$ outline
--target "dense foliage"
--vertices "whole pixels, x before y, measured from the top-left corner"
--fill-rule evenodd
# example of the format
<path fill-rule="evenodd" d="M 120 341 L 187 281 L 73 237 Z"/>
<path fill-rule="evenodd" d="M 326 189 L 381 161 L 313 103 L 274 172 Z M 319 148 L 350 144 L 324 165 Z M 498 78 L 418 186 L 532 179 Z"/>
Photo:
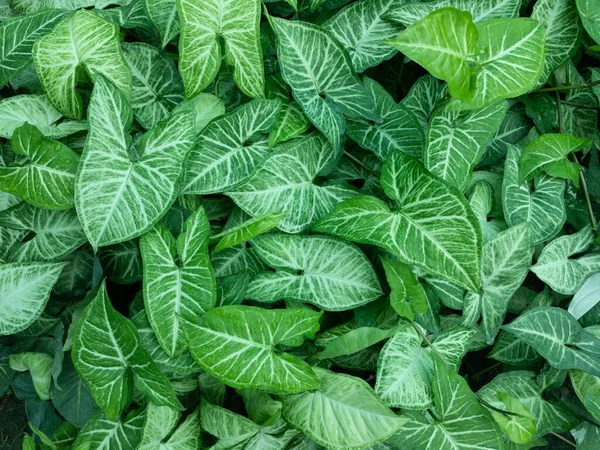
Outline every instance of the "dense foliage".
<path fill-rule="evenodd" d="M 50 450 L 320 450 L 525 450 L 535 447 L 600 450 L 600 250 L 596 217 L 600 209 L 600 1 L 594 0 L 123 0 L 0 0 L 0 447 Z"/>

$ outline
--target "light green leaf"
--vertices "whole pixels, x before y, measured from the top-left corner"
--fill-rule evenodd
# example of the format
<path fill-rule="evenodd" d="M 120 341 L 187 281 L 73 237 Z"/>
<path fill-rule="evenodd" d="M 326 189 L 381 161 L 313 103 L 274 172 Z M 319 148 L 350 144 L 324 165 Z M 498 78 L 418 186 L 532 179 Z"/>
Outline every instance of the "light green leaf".
<path fill-rule="evenodd" d="M 374 327 L 359 327 L 334 339 L 328 343 L 324 350 L 318 354 L 319 359 L 332 359 L 341 356 L 345 356 L 352 355 L 380 342 L 389 338 L 397 332 L 398 328 L 382 329 Z"/>
<path fill-rule="evenodd" d="M 578 320 L 593 308 L 600 302 L 600 273 L 596 273 L 588 278 L 574 295 L 568 307 L 568 311 Z"/>
<path fill-rule="evenodd" d="M 59 210 L 72 208 L 75 204 L 73 199 L 75 174 L 79 161 L 79 155 L 63 144 L 45 137 L 38 129 L 26 123 L 15 129 L 12 138 L 12 149 L 16 154 L 25 156 L 26 160 L 21 164 L 12 164 L 7 167 L 0 167 L 0 189 L 18 196 L 32 205 L 42 208 Z"/>
<path fill-rule="evenodd" d="M 395 50 L 381 42 L 394 37 L 400 32 L 401 27 L 382 18 L 395 3 L 395 0 L 360 0 L 340 10 L 323 24 L 323 28 L 329 31 L 346 49 L 352 61 L 353 66 L 357 73 L 361 73 L 370 67 L 376 66 L 385 60 L 389 59 L 395 54 Z"/>
<path fill-rule="evenodd" d="M 381 258 L 386 277 L 391 290 L 390 295 L 390 304 L 401 317 L 407 317 L 411 322 L 415 319 L 415 314 L 423 314 L 427 312 L 427 300 L 425 292 L 422 285 L 418 281 L 411 269 L 407 265 L 395 260 L 386 258 Z"/>
<path fill-rule="evenodd" d="M 473 211 L 479 220 L 482 231 L 483 244 L 486 243 L 499 233 L 507 228 L 506 223 L 501 219 L 488 219 L 495 206 L 495 191 L 491 184 L 485 180 L 481 180 L 474 183 L 469 199 L 469 203 Z"/>
<path fill-rule="evenodd" d="M 191 150 L 186 165 L 183 183 L 183 193 L 201 194 L 220 193 L 231 189 L 248 179 L 257 165 L 270 153 L 266 135 L 274 126 L 281 110 L 281 102 L 277 100 L 261 100 L 252 101 L 237 108 L 232 112 L 216 119 L 206 126 L 200 135 L 197 143 Z"/>
<path fill-rule="evenodd" d="M 596 376 L 600 376 L 600 339 L 590 332 L 584 331 L 574 317 L 564 310 L 556 307 L 537 307 L 525 312 L 512 322 L 502 327 L 533 347 L 554 367 L 560 369 L 578 369 Z"/>
<path fill-rule="evenodd" d="M 248 96 L 255 98 L 264 96 L 264 78 L 263 57 L 260 42 L 260 32 L 261 4 L 260 0 L 241 0 L 232 5 L 222 0 L 177 0 L 181 31 L 179 43 L 179 69 L 183 79 L 187 99 L 194 97 L 206 88 L 216 76 L 221 65 L 221 40 L 225 41 L 225 61 L 234 68 L 233 78 L 240 90 Z"/>
<path fill-rule="evenodd" d="M 512 414 L 504 414 L 494 410 L 490 411 L 492 415 L 502 430 L 509 438 L 513 442 L 520 444 L 526 444 L 532 440 L 536 433 L 536 422 L 531 412 L 524 406 L 522 402 L 511 396 L 503 392 L 497 392 L 498 399 L 505 405 L 504 410 Z"/>
<path fill-rule="evenodd" d="M 566 212 L 564 199 L 565 181 L 543 173 L 534 179 L 534 189 L 530 188 L 530 183 L 519 183 L 519 160 L 520 154 L 517 147 L 510 146 L 506 157 L 504 177 L 502 188 L 502 194 L 505 220 L 510 227 L 523 223 L 529 223 L 532 242 L 536 245 L 552 238 L 561 230 L 566 218 Z"/>
<path fill-rule="evenodd" d="M 417 116 L 407 107 L 402 104 L 396 104 L 392 97 L 381 85 L 367 77 L 363 77 L 363 84 L 372 98 L 377 112 L 382 119 L 381 123 L 362 120 L 347 120 L 347 134 L 363 148 L 371 151 L 382 160 L 386 159 L 389 154 L 396 150 L 400 150 L 418 159 L 422 159 L 425 140 L 423 129 L 418 120 Z"/>
<path fill-rule="evenodd" d="M 212 447 L 214 450 L 234 448 L 251 438 L 259 432 L 261 427 L 247 418 L 221 407 L 213 405 L 203 398 L 201 401 L 201 409 L 200 413 L 202 429 L 212 435 L 218 438 L 217 444 Z M 243 445 L 239 448 L 245 448 Z"/>
<path fill-rule="evenodd" d="M 159 370 L 146 351 L 140 346 L 139 337 L 134 325 L 113 308 L 107 295 L 105 283 L 103 283 L 97 295 L 86 308 L 75 329 L 72 346 L 72 356 L 75 367 L 87 385 L 95 401 L 104 411 L 108 418 L 117 418 L 131 401 L 135 387 L 157 405 L 182 408 L 168 380 Z"/>
<path fill-rule="evenodd" d="M 8 260 L 13 261 L 29 262 L 33 261 L 48 262 L 56 261 L 68 255 L 86 242 L 86 238 L 77 216 L 75 210 L 55 211 L 39 209 L 25 203 L 21 203 L 5 211 L 0 212 L 0 226 L 6 227 L 24 232 L 35 233 L 33 237 L 12 247 Z"/>
<path fill-rule="evenodd" d="M 34 263 L 22 263 L 0 264 L 0 335 L 9 335 L 17 333 L 26 329 L 39 317 L 46 305 L 52 289 L 64 267 L 65 263 Z"/>
<path fill-rule="evenodd" d="M 423 339 L 412 326 L 406 325 L 385 344 L 380 354 L 377 366 L 377 379 L 375 387 L 375 392 L 388 406 L 420 410 L 432 407 L 434 398 L 431 382 L 434 376 L 434 355 L 441 354 L 445 361 L 456 371 L 460 366 L 461 360 L 468 350 L 476 331 L 458 328 L 440 334 L 433 343 L 436 353 L 432 353 L 432 349 L 424 345 Z"/>
<path fill-rule="evenodd" d="M 292 346 L 298 346 L 307 338 L 312 338 L 318 329 L 321 314 L 307 309 L 268 310 L 249 306 L 226 306 L 210 310 L 205 316 L 200 326 L 192 325 L 188 331 L 190 349 L 197 363 L 205 370 L 226 384 L 236 388 L 258 389 L 278 393 L 295 393 L 317 388 L 319 384 L 318 378 L 308 364 L 291 354 L 275 351 L 275 346 L 281 343 Z"/>
<path fill-rule="evenodd" d="M 262 162 L 247 181 L 227 193 L 241 209 L 254 217 L 275 213 L 286 213 L 285 217 L 278 223 L 278 228 L 289 233 L 296 233 L 309 228 L 311 224 L 328 214 L 338 202 L 357 195 L 356 191 L 345 185 L 330 181 L 321 185 L 313 183 L 318 176 L 327 174 L 336 162 L 336 155 L 330 143 L 320 133 L 314 133 L 307 136 L 302 136 L 283 144 Z"/>
<path fill-rule="evenodd" d="M 466 326 L 472 326 L 478 319 L 480 315 L 482 319 L 481 327 L 486 337 L 487 342 L 492 344 L 505 318 L 509 301 L 526 278 L 534 251 L 534 247 L 531 241 L 528 224 L 522 223 L 500 233 L 483 246 L 482 263 L 482 283 L 480 293 L 468 293 L 465 298 L 463 312 L 463 319 Z"/>
<path fill-rule="evenodd" d="M 600 4 L 599 4 L 593 0 L 576 0 L 576 3 L 583 26 L 591 37 L 600 45 Z"/>
<path fill-rule="evenodd" d="M 401 152 L 394 152 L 386 161 L 383 167 L 381 182 L 386 194 L 397 201 L 399 207 L 393 211 L 382 201 L 373 197 L 363 197 L 347 200 L 338 205 L 329 216 L 316 224 L 312 230 L 328 233 L 356 242 L 377 245 L 393 253 L 404 263 L 419 266 L 431 274 L 444 278 L 472 291 L 478 291 L 480 283 L 481 230 L 478 221 L 460 192 L 444 183 L 432 175 L 416 160 Z"/>
<path fill-rule="evenodd" d="M 142 0 L 143 6 L 147 16 L 156 27 L 161 35 L 161 44 L 162 48 L 166 47 L 169 42 L 179 34 L 180 30 L 180 25 L 176 0 Z"/>
<path fill-rule="evenodd" d="M 175 113 L 183 111 L 196 111 L 196 134 L 199 135 L 209 123 L 215 118 L 224 114 L 225 112 L 225 105 L 222 99 L 214 95 L 206 93 L 201 93 L 196 96 L 177 105 L 172 112 Z"/>
<path fill-rule="evenodd" d="M 469 184 L 472 172 L 475 166 L 481 159 L 486 147 L 498 131 L 506 113 L 507 101 L 500 101 L 482 109 L 465 112 L 448 111 L 443 106 L 434 112 L 430 120 L 427 132 L 427 144 L 424 154 L 424 160 L 425 166 L 432 174 L 436 175 L 461 191 L 465 190 Z"/>
<path fill-rule="evenodd" d="M 48 354 L 35 352 L 26 352 L 24 353 L 12 354 L 9 358 L 9 365 L 11 369 L 20 372 L 29 371 L 32 379 L 33 385 L 40 400 L 50 400 L 50 388 L 54 358 Z"/>
<path fill-rule="evenodd" d="M 262 234 L 277 226 L 278 224 L 286 214 L 284 213 L 274 213 L 263 216 L 252 218 L 236 226 L 231 227 L 217 234 L 210 237 L 211 242 L 218 242 L 214 248 L 213 253 L 241 244 L 248 241 L 253 238 Z"/>
<path fill-rule="evenodd" d="M 0 137 L 11 139 L 15 129 L 26 123 L 33 125 L 45 135 L 45 136 L 56 139 L 87 129 L 87 124 L 83 121 L 59 120 L 64 116 L 52 106 L 45 96 L 41 95 L 18 95 L 0 100 Z"/>
<path fill-rule="evenodd" d="M 178 192 L 178 182 L 183 170 L 183 162 L 194 141 L 194 114 L 190 112 L 177 113 L 148 132 L 137 142 L 133 144 L 127 133 L 132 121 L 132 111 L 123 93 L 102 76 L 97 76 L 89 107 L 90 129 L 77 175 L 75 200 L 78 214 L 91 244 L 95 248 L 128 240 L 141 235 L 155 224 L 174 201 Z M 109 173 L 106 169 L 106 160 L 111 160 Z"/>
<path fill-rule="evenodd" d="M 33 50 L 34 65 L 48 99 L 61 113 L 70 118 L 81 119 L 83 115 L 82 99 L 75 89 L 79 69 L 83 67 L 93 80 L 100 74 L 109 80 L 129 99 L 131 92 L 131 74 L 121 52 L 119 38 L 119 27 L 111 23 L 92 11 L 81 10 L 61 22 L 49 33 L 35 43 Z"/>
<path fill-rule="evenodd" d="M 140 247 L 144 269 L 144 301 L 148 318 L 162 347 L 171 358 L 179 355 L 188 349 L 187 337 L 180 320 L 201 316 L 216 305 L 216 286 L 213 271 L 208 254 L 208 238 L 210 226 L 202 206 L 186 220 L 183 231 L 176 240 L 164 225 L 158 224 L 140 238 Z"/>
<path fill-rule="evenodd" d="M 141 43 L 122 43 L 122 49 L 124 58 L 131 71 L 132 77 L 131 105 L 135 118 L 144 128 L 149 129 L 154 127 L 161 121 L 168 119 L 170 110 L 176 105 L 183 101 L 183 86 L 181 78 L 173 61 L 155 48 L 149 45 Z"/>
<path fill-rule="evenodd" d="M 110 420 L 99 411 L 88 421 L 78 434 L 77 438 L 74 444 L 74 448 L 78 450 L 87 448 L 90 450 L 135 450 L 140 442 L 145 419 L 142 409 L 131 411 L 122 421 L 118 418 L 114 420 Z"/>
<path fill-rule="evenodd" d="M 352 244 L 331 237 L 319 236 L 299 236 L 279 234 L 269 234 L 252 239 L 252 245 L 265 263 L 278 270 L 274 272 L 263 272 L 256 275 L 251 281 L 246 294 L 246 298 L 264 302 L 274 302 L 281 299 L 296 300 L 313 304 L 327 311 L 338 311 L 352 309 L 378 299 L 382 294 L 374 269 L 363 253 Z"/>
<path fill-rule="evenodd" d="M 271 148 L 275 147 L 278 143 L 286 141 L 295 137 L 303 133 L 310 128 L 311 122 L 305 115 L 299 105 L 293 101 L 282 101 L 281 113 L 280 113 L 276 124 L 269 134 L 268 144 Z"/>
<path fill-rule="evenodd" d="M 146 420 L 142 434 L 141 442 L 137 448 L 139 450 L 197 450 L 200 446 L 202 440 L 201 435 L 200 409 L 198 408 L 186 418 L 184 422 L 175 429 L 181 416 L 181 412 L 172 409 L 166 406 L 156 406 L 150 403 L 146 410 Z"/>
<path fill-rule="evenodd" d="M 22 72 L 32 62 L 31 53 L 35 41 L 43 36 L 48 32 L 65 16 L 66 12 L 59 10 L 47 10 L 39 12 L 9 19 L 2 22 L 0 26 L 0 87 L 3 87 L 9 81 Z"/>
<path fill-rule="evenodd" d="M 587 254 L 576 259 L 571 259 L 570 256 L 583 252 L 594 243 L 594 235 L 589 225 L 575 234 L 562 236 L 549 243 L 543 250 L 536 263 L 530 270 L 555 291 L 565 295 L 571 295 L 577 292 L 589 276 L 600 270 L 600 253 L 596 252 Z"/>
<path fill-rule="evenodd" d="M 356 449 L 365 448 L 386 440 L 404 424 L 405 420 L 397 416 L 379 400 L 368 384 L 359 378 L 343 374 L 338 374 L 319 368 L 314 368 L 321 382 L 317 390 L 284 397 L 282 414 L 284 419 L 316 442 L 330 449 Z"/>
<path fill-rule="evenodd" d="M 342 137 L 345 131 L 345 115 L 350 118 L 379 121 L 373 101 L 353 70 L 351 58 L 342 45 L 327 31 L 313 24 L 299 21 L 290 21 L 278 18 L 270 18 L 278 39 L 277 52 L 284 80 L 291 86 L 294 97 L 316 128 L 324 134 L 337 152 L 340 146 Z M 324 67 L 336 67 L 335 71 L 323 70 Z"/>
<path fill-rule="evenodd" d="M 390 440 L 401 448 L 413 448 L 417 450 L 435 449 L 440 450 L 458 450 L 474 448 L 481 450 L 503 450 L 502 436 L 490 414 L 481 405 L 467 384 L 466 380 L 436 358 L 432 385 L 435 416 L 425 417 L 416 413 L 406 415 L 410 420 L 404 425 L 400 432 Z"/>

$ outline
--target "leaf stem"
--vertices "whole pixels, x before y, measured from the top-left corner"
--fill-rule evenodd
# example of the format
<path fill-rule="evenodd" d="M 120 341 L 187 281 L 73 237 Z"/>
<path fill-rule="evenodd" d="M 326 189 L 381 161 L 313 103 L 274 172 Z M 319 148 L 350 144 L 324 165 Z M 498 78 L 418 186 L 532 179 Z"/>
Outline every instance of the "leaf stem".
<path fill-rule="evenodd" d="M 427 337 L 419 328 L 415 323 L 411 321 L 411 324 L 415 330 L 431 349 L 433 350 L 444 365 L 448 366 L 448 365 L 442 356 L 438 351 L 432 344 Z"/>
<path fill-rule="evenodd" d="M 488 367 L 474 374 L 473 375 L 474 378 L 477 378 L 486 373 L 502 365 L 503 363 L 500 361 L 496 361 L 495 363 Z"/>
<path fill-rule="evenodd" d="M 582 84 L 563 86 L 559 86 L 539 89 L 531 92 L 533 95 L 533 93 L 556 92 L 573 90 L 590 88 L 595 86 L 600 85 L 600 80 L 595 81 Z"/>
<path fill-rule="evenodd" d="M 366 170 L 378 178 L 382 175 L 381 174 L 374 170 L 363 162 L 348 152 L 344 150 L 344 155 L 352 161 Z"/>
<path fill-rule="evenodd" d="M 561 103 L 570 106 L 581 109 L 596 110 L 600 110 L 600 106 L 596 106 L 584 105 L 573 102 L 562 100 L 561 99 Z"/>
<path fill-rule="evenodd" d="M 556 433 L 552 432 L 550 433 L 552 435 L 566 443 L 571 446 L 577 448 L 577 445 L 571 441 Z"/>

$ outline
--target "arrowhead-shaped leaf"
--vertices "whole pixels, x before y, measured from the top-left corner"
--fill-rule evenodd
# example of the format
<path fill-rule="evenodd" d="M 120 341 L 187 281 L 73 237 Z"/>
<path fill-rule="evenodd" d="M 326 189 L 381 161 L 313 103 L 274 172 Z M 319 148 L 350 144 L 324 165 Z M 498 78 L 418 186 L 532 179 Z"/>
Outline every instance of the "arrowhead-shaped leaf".
<path fill-rule="evenodd" d="M 9 363 L 11 369 L 20 372 L 29 371 L 37 395 L 40 400 L 50 400 L 50 388 L 54 358 L 48 354 L 37 352 L 25 352 L 11 355 L 10 354 Z"/>
<path fill-rule="evenodd" d="M 150 21 L 155 25 L 159 32 L 161 37 L 161 44 L 162 48 L 166 47 L 173 38 L 179 34 L 180 30 L 180 25 L 176 0 L 141 0 L 145 12 Z"/>

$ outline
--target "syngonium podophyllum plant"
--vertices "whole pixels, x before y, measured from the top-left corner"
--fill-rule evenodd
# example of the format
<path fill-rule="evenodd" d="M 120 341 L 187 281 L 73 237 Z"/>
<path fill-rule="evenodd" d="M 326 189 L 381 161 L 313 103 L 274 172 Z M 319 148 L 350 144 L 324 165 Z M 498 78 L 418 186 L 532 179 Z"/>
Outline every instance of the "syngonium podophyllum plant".
<path fill-rule="evenodd" d="M 526 450 L 534 447 L 600 449 L 600 254 L 596 219 L 600 204 L 600 176 L 598 118 L 600 87 L 600 3 L 596 0 L 300 0 L 10 0 L 0 0 L 0 391 L 0 448 L 86 450 L 318 450 Z"/>

